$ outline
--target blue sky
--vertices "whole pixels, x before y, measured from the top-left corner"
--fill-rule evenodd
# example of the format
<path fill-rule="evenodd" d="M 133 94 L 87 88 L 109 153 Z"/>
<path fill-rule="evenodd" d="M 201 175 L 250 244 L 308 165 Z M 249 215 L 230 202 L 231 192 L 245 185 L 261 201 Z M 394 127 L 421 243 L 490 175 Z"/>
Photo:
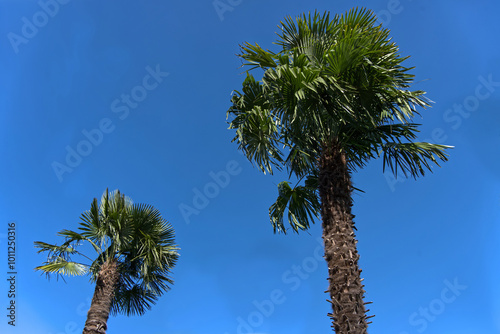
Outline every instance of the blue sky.
<path fill-rule="evenodd" d="M 315 10 L 342 13 L 354 6 L 365 6 L 377 13 L 404 55 L 412 55 L 406 64 L 415 67 L 415 89 L 425 90 L 434 107 L 422 112 L 420 140 L 455 146 L 449 161 L 418 181 L 393 178 L 382 173 L 382 161 L 376 160 L 352 176 L 356 186 L 366 192 L 354 195 L 360 264 L 373 320 L 370 334 L 455 333 L 500 333 L 500 252 L 499 123 L 500 77 L 497 15 L 500 5 L 495 1 L 408 0 L 358 1 L 263 1 L 231 0 L 209 1 L 71 1 L 67 0 L 0 1 L 0 61 L 3 67 L 0 83 L 0 157 L 0 245 L 6 255 L 8 222 L 15 222 L 17 237 L 16 328 L 7 325 L 7 255 L 2 256 L 0 332 L 5 333 L 80 334 L 94 288 L 85 277 L 49 281 L 32 269 L 45 260 L 33 247 L 33 241 L 60 242 L 55 233 L 63 229 L 77 229 L 80 214 L 107 188 L 120 190 L 138 203 L 152 203 L 175 228 L 181 256 L 174 270 L 175 284 L 144 317 L 110 317 L 108 333 L 144 332 L 158 334 L 284 334 L 329 332 L 326 265 L 321 257 L 320 224 L 315 224 L 307 234 L 273 235 L 267 211 L 277 195 L 276 187 L 283 175 L 264 175 L 239 154 L 224 120 L 231 93 L 244 80 L 236 55 L 239 44 L 248 41 L 272 49 L 278 22 L 287 16 Z"/>

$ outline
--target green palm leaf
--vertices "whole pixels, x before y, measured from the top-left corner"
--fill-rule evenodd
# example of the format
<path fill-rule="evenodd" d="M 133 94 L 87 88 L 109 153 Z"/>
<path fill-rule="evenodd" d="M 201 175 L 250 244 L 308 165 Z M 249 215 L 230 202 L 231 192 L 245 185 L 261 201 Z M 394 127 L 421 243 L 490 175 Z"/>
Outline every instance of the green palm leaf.
<path fill-rule="evenodd" d="M 57 257 L 46 262 L 44 264 L 35 268 L 35 270 L 43 271 L 48 277 L 51 274 L 70 276 L 79 276 L 87 274 L 88 270 L 88 266 L 80 263 L 70 261 L 66 261 L 63 257 Z"/>
<path fill-rule="evenodd" d="M 425 170 L 433 171 L 429 161 L 439 166 L 438 159 L 445 162 L 447 159 L 444 149 L 450 148 L 450 146 L 416 142 L 418 143 L 387 143 L 382 146 L 383 156 L 384 170 L 387 165 L 396 176 L 399 170 L 406 176 L 405 177 L 411 176 L 415 178 L 420 175 L 425 175 Z"/>
<path fill-rule="evenodd" d="M 308 229 L 310 225 L 319 215 L 320 205 L 316 192 L 315 181 L 309 178 L 305 186 L 298 186 L 291 188 L 289 182 L 285 181 L 281 182 L 278 186 L 279 195 L 275 203 L 269 208 L 269 212 L 274 231 L 286 233 L 286 229 L 283 222 L 285 213 L 288 209 L 288 220 L 294 232 Z"/>
<path fill-rule="evenodd" d="M 77 253 L 76 249 L 68 245 L 62 244 L 64 245 L 59 246 L 50 244 L 43 242 L 38 241 L 33 244 L 35 244 L 35 248 L 40 248 L 40 250 L 38 250 L 38 253 L 44 252 L 48 251 L 49 253 L 64 254 L 62 253 L 70 254 Z"/>

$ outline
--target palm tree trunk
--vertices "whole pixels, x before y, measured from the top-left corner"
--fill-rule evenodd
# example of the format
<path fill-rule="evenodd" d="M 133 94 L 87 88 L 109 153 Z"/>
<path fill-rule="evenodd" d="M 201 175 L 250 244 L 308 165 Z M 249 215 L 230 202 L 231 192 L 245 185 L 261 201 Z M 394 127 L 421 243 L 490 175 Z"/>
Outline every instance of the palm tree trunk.
<path fill-rule="evenodd" d="M 87 315 L 87 319 L 83 330 L 83 334 L 105 334 L 107 329 L 107 320 L 108 320 L 112 302 L 114 295 L 114 291 L 119 279 L 119 274 L 116 261 L 112 260 L 107 260 L 102 266 L 99 272 L 93 297 L 90 308 Z"/>
<path fill-rule="evenodd" d="M 331 145 L 325 145 L 319 161 L 319 192 L 321 200 L 321 209 L 323 232 L 323 239 L 325 247 L 325 258 L 327 262 L 329 275 L 329 289 L 333 312 L 329 315 L 332 319 L 333 327 L 336 334 L 360 334 L 367 333 L 367 318 L 363 298 L 365 293 L 360 275 L 361 271 L 358 266 L 359 256 L 357 252 L 353 218 L 351 213 L 352 201 L 351 195 L 352 189 L 350 173 L 348 169 L 345 154 L 341 152 L 340 147 L 335 143 Z"/>

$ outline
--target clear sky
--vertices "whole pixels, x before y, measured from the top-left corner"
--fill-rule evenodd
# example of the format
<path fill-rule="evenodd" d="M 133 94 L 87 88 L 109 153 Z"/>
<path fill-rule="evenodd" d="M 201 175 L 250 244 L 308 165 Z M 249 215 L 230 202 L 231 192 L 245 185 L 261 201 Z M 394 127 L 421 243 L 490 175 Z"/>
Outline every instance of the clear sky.
<path fill-rule="evenodd" d="M 457 334 L 500 333 L 500 192 L 499 183 L 500 113 L 500 64 L 498 16 L 500 2 L 489 0 L 267 1 L 229 0 L 183 1 L 138 1 L 0 0 L 0 106 L 0 247 L 2 251 L 0 289 L 0 333 L 81 334 L 94 287 L 86 277 L 49 281 L 32 269 L 46 259 L 33 248 L 33 241 L 60 242 L 55 232 L 78 227 L 79 217 L 106 188 L 119 189 L 136 202 L 153 204 L 174 227 L 181 256 L 173 272 L 175 284 L 144 317 L 110 317 L 108 333 L 199 334 L 297 334 L 330 332 L 326 263 L 322 258 L 320 222 L 307 233 L 274 236 L 267 212 L 277 195 L 277 186 L 283 175 L 265 176 L 238 153 L 225 119 L 232 90 L 239 89 L 244 78 L 237 56 L 238 44 L 248 41 L 272 49 L 278 23 L 286 16 L 315 10 L 342 13 L 356 5 L 373 8 L 404 54 L 412 57 L 405 64 L 415 67 L 416 89 L 424 89 L 435 103 L 431 109 L 422 112 L 420 140 L 455 146 L 448 163 L 418 181 L 393 178 L 382 173 L 382 160 L 376 160 L 352 176 L 356 186 L 366 192 L 354 195 L 360 264 L 373 320 L 370 334 L 452 333 Z M 16 327 L 8 326 L 7 235 L 9 222 L 16 222 Z"/>

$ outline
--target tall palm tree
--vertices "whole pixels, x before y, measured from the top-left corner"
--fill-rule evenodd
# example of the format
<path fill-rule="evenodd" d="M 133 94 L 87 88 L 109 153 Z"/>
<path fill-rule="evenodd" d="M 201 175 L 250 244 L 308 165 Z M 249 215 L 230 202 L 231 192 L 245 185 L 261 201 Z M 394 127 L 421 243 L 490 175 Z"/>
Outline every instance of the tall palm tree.
<path fill-rule="evenodd" d="M 110 194 L 107 189 L 98 204 L 96 197 L 92 202 L 90 210 L 82 213 L 79 231 L 62 230 L 58 234 L 66 238 L 60 246 L 37 241 L 34 246 L 41 249 L 37 252 L 48 252 L 48 260 L 34 269 L 42 271 L 49 277 L 53 274 L 74 276 L 89 274 L 92 282 L 96 284 L 95 290 L 83 332 L 85 334 L 106 334 L 108 314 L 123 313 L 127 315 L 142 314 L 152 306 L 164 291 L 168 291 L 173 282 L 169 275 L 178 258 L 178 248 L 174 243 L 174 231 L 170 224 L 162 218 L 159 211 L 150 205 L 140 204 L 132 204 L 131 200 L 117 190 Z M 87 241 L 96 252 L 96 257 L 92 259 L 77 251 L 77 247 Z M 92 262 L 85 264 L 71 259 L 76 255 L 82 256 Z"/>
<path fill-rule="evenodd" d="M 279 45 L 279 52 L 265 50 L 257 44 L 243 43 L 240 55 L 247 73 L 241 92 L 236 91 L 231 100 L 232 104 L 227 113 L 231 129 L 237 130 L 234 139 L 245 155 L 265 173 L 285 169 L 290 177 L 298 181 L 293 189 L 287 180 L 278 185 L 279 194 L 277 200 L 270 208 L 270 218 L 275 232 L 287 232 L 282 218 L 288 210 L 288 221 L 295 232 L 308 229 L 316 216 L 321 215 L 326 259 L 328 267 L 333 329 L 338 333 L 366 333 L 368 323 L 364 301 L 364 287 L 361 281 L 352 212 L 352 190 L 351 173 L 364 166 L 368 160 L 382 156 L 384 169 L 387 165 L 396 176 L 398 172 L 417 178 L 432 168 L 430 164 L 448 160 L 445 151 L 449 146 L 415 142 L 418 124 L 412 123 L 418 107 L 428 107 L 431 102 L 424 97 L 425 92 L 408 90 L 414 78 L 401 63 L 408 57 L 401 57 L 397 45 L 389 38 L 389 31 L 376 23 L 376 16 L 367 9 L 353 9 L 340 16 L 336 14 L 331 21 L 328 12 L 303 15 L 294 20 L 288 16 L 279 26 L 281 31 L 275 44 Z M 262 70 L 257 81 L 250 72 L 255 69 Z"/>

